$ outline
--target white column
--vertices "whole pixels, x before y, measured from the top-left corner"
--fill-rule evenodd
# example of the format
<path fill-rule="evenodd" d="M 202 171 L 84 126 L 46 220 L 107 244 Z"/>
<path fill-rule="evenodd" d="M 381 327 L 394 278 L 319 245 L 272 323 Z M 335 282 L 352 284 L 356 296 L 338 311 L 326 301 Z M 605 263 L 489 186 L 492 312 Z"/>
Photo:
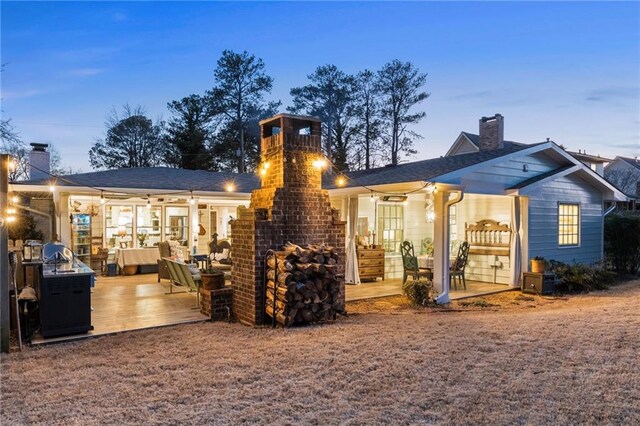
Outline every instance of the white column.
<path fill-rule="evenodd" d="M 449 294 L 449 245 L 448 216 L 446 206 L 446 202 L 449 196 L 449 192 L 445 191 L 439 191 L 433 194 L 435 219 L 434 220 L 434 264 L 433 277 L 434 287 L 439 295 L 437 299 L 438 303 L 449 303 Z"/>

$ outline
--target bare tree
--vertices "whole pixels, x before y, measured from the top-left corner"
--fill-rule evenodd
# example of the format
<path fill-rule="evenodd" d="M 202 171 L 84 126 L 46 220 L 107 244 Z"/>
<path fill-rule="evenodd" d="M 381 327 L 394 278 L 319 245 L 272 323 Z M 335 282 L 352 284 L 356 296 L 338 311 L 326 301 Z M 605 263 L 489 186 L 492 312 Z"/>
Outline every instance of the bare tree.
<path fill-rule="evenodd" d="M 369 169 L 374 166 L 374 154 L 379 148 L 378 143 L 382 122 L 380 116 L 380 104 L 379 95 L 376 85 L 376 74 L 369 70 L 360 71 L 356 76 L 356 92 L 354 98 L 354 106 L 353 111 L 358 123 L 356 126 L 358 151 L 354 153 L 357 158 L 356 163 L 359 168 Z"/>
<path fill-rule="evenodd" d="M 303 113 L 318 117 L 322 120 L 326 139 L 324 149 L 327 156 L 338 168 L 343 169 L 347 168 L 347 159 L 350 148 L 349 139 L 353 132 L 349 122 L 352 116 L 353 97 L 355 93 L 355 78 L 339 70 L 335 65 L 327 65 L 319 67 L 308 77 L 311 83 L 305 86 L 290 89 L 290 93 L 293 98 L 293 106 L 288 109 L 294 113 Z M 338 148 L 333 153 L 333 147 Z"/>
<path fill-rule="evenodd" d="M 249 116 L 252 112 L 266 108 L 263 96 L 271 91 L 273 79 L 265 73 L 265 66 L 263 61 L 245 51 L 239 54 L 225 49 L 217 63 L 217 67 L 214 71 L 215 85 L 213 90 L 209 92 L 213 102 L 232 123 L 223 127 L 234 130 L 238 133 L 239 147 L 238 171 L 243 174 L 246 170 L 246 164 L 247 150 L 245 136 Z"/>
<path fill-rule="evenodd" d="M 422 137 L 410 129 L 410 125 L 418 123 L 427 113 L 419 112 L 411 113 L 411 109 L 429 97 L 429 93 L 422 91 L 428 74 L 422 73 L 411 63 L 394 60 L 386 64 L 377 72 L 378 77 L 376 87 L 381 95 L 381 114 L 388 128 L 387 140 L 391 164 L 396 165 L 399 161 L 399 157 L 402 153 L 406 155 L 415 154 L 413 147 L 413 140 Z"/>
<path fill-rule="evenodd" d="M 123 113 L 121 117 L 115 108 L 111 112 L 106 121 L 106 135 L 104 139 L 96 142 L 89 152 L 91 166 L 100 169 L 107 169 L 141 167 L 151 167 L 161 164 L 162 158 L 162 124 L 154 124 L 151 119 L 147 118 L 142 107 L 131 108 L 127 103 L 123 108 Z"/>

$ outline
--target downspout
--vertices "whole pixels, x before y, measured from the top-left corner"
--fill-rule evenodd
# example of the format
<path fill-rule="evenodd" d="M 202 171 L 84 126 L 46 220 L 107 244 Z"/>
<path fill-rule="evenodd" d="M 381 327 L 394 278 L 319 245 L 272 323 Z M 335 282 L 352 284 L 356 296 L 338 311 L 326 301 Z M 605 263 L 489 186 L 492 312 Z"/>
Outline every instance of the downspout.
<path fill-rule="evenodd" d="M 436 304 L 445 304 L 450 302 L 449 294 L 450 286 L 450 251 L 450 229 L 449 216 L 450 206 L 458 203 L 462 201 L 464 197 L 464 189 L 460 189 L 457 197 L 445 203 L 445 211 L 446 219 L 443 221 L 444 233 L 447 243 L 444 248 L 444 262 L 446 262 L 446 266 L 443 270 L 448 277 L 446 280 L 443 279 L 442 293 L 437 296 L 435 300 Z"/>
<path fill-rule="evenodd" d="M 605 217 L 609 214 L 613 212 L 616 208 L 616 206 L 614 203 L 610 208 L 605 211 L 604 214 Z"/>

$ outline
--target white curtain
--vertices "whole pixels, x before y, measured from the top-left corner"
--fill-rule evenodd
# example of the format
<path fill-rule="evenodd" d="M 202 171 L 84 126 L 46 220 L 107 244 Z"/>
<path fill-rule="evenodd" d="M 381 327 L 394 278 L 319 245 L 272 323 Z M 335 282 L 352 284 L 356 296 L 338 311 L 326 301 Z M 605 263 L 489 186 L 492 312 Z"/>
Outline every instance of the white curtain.
<path fill-rule="evenodd" d="M 346 251 L 345 274 L 345 283 L 354 284 L 361 284 L 359 274 L 356 247 L 357 220 L 358 218 L 358 197 L 349 197 L 348 214 L 348 235 Z"/>
<path fill-rule="evenodd" d="M 512 198 L 511 218 L 512 230 L 510 246 L 510 284 L 514 287 L 519 287 L 521 282 L 522 270 L 522 253 L 521 236 L 522 232 L 521 227 L 522 223 L 521 204 L 521 197 L 516 196 Z"/>

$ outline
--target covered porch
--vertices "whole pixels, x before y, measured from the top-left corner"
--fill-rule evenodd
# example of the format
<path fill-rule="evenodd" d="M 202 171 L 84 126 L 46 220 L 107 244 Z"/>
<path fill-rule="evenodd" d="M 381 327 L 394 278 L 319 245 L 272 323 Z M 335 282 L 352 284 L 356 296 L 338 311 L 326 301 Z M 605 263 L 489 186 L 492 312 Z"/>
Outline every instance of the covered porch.
<path fill-rule="evenodd" d="M 370 282 L 363 285 L 347 285 L 345 289 L 346 297 L 347 302 L 381 297 L 394 296 L 403 294 L 402 289 L 402 278 L 396 278 L 380 281 Z M 451 300 L 456 300 L 513 290 L 513 287 L 503 284 L 496 284 L 479 281 L 475 281 L 467 280 L 467 289 L 460 287 L 451 289 L 449 294 Z"/>
<path fill-rule="evenodd" d="M 469 191 L 463 186 L 438 183 L 413 182 L 405 184 L 369 187 L 366 194 L 358 193 L 358 189 L 333 200 L 335 206 L 341 209 L 347 222 L 348 247 L 345 278 L 347 301 L 401 294 L 404 268 L 400 245 L 404 242 L 409 241 L 421 267 L 426 265 L 430 268 L 439 303 L 446 303 L 451 300 L 518 288 L 526 257 L 527 198 L 490 189 Z M 466 291 L 461 285 L 452 286 L 449 266 L 454 263 L 460 247 L 465 241 L 471 246 L 463 271 L 467 285 Z M 385 273 L 370 280 L 368 263 L 360 261 L 369 248 L 384 251 L 383 259 L 378 265 Z"/>

